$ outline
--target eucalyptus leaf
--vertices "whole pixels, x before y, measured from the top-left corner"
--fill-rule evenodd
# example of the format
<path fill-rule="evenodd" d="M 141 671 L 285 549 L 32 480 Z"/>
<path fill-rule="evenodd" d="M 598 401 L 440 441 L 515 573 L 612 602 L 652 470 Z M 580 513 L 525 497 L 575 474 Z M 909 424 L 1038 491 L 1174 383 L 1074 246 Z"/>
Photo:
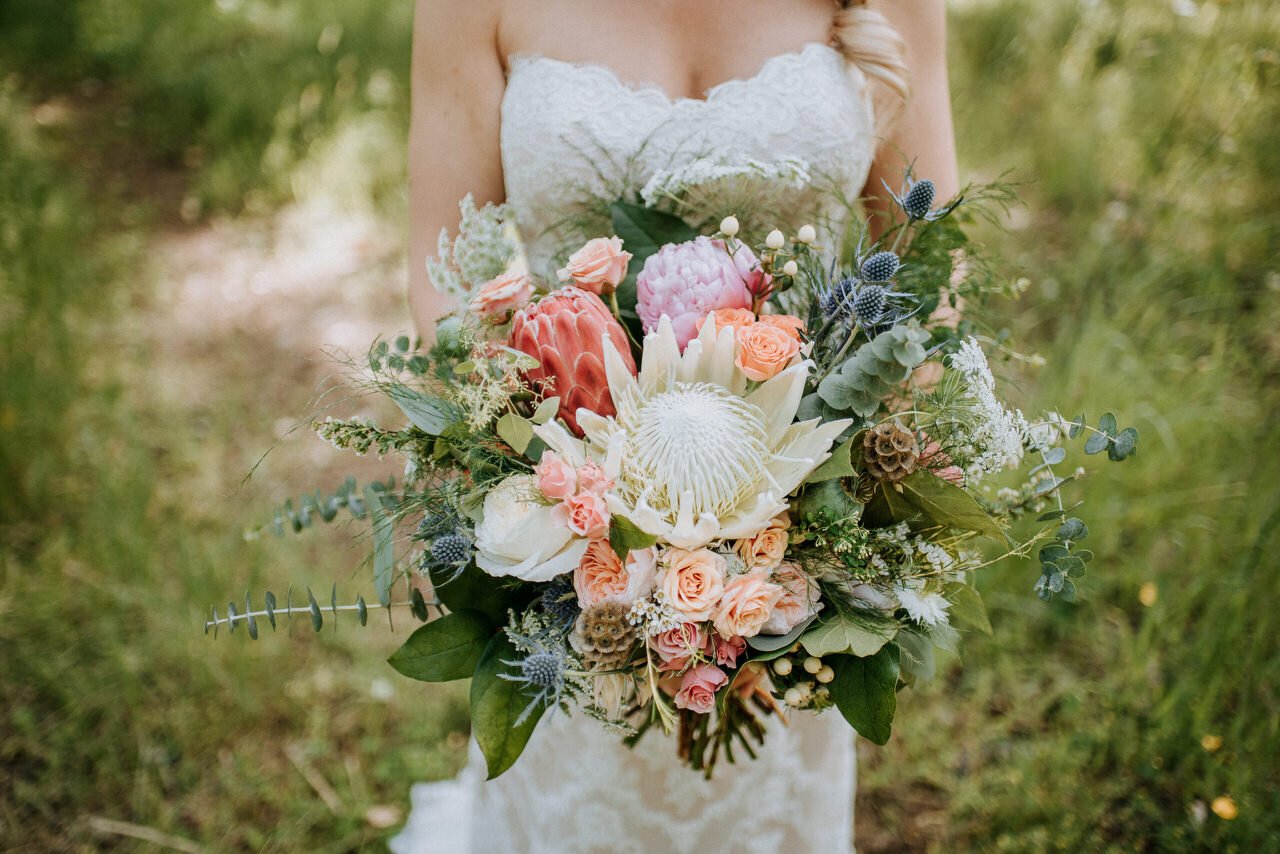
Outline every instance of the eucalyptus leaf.
<path fill-rule="evenodd" d="M 1138 433 L 1135 428 L 1129 427 L 1120 432 L 1115 438 L 1108 450 L 1109 459 L 1116 462 L 1121 461 L 1136 452 Z"/>
<path fill-rule="evenodd" d="M 534 425 L 542 425 L 550 421 L 558 412 L 560 401 L 560 397 L 550 397 L 544 399 L 537 408 L 531 420 Z"/>
<path fill-rule="evenodd" d="M 518 653 L 504 632 L 490 638 L 476 667 L 471 685 L 470 702 L 473 734 L 486 760 L 488 779 L 495 779 L 513 765 L 525 747 L 544 710 L 540 703 L 518 727 L 515 722 L 525 711 L 531 700 L 517 682 L 502 678 L 500 674 L 507 672 L 509 666 L 502 662 L 518 659 Z"/>
<path fill-rule="evenodd" d="M 422 394 L 402 385 L 390 385 L 387 391 L 388 396 L 396 403 L 412 424 L 430 435 L 438 435 L 457 419 L 457 412 L 447 401 Z"/>
<path fill-rule="evenodd" d="M 800 641 L 804 649 L 812 656 L 821 657 L 825 655 L 847 653 L 859 657 L 874 655 L 895 637 L 899 627 L 897 623 L 882 617 L 856 615 L 836 615 L 815 625 L 800 637 Z"/>
<path fill-rule="evenodd" d="M 534 437 L 533 424 L 525 418 L 513 413 L 506 413 L 498 419 L 495 429 L 499 437 L 518 453 L 523 454 Z"/>
<path fill-rule="evenodd" d="M 859 735 L 879 745 L 887 744 L 896 710 L 896 691 L 899 675 L 899 647 L 890 643 L 873 656 L 866 657 L 838 656 L 830 663 L 836 675 L 829 687 L 836 706 Z"/>
<path fill-rule="evenodd" d="M 474 673 L 494 632 L 491 622 L 483 615 L 473 611 L 463 610 L 453 612 L 419 627 L 388 660 L 394 669 L 404 676 L 424 682 L 444 682 L 468 678 Z"/>
<path fill-rule="evenodd" d="M 1101 452 L 1107 449 L 1111 441 L 1110 437 L 1103 433 L 1092 433 L 1085 444 L 1084 450 L 1087 455 L 1093 455 Z"/>
<path fill-rule="evenodd" d="M 373 518 L 372 526 L 374 575 L 374 585 L 381 604 L 385 607 L 389 605 L 395 569 L 394 546 L 394 526 L 388 514 L 380 508 L 374 509 L 377 505 L 375 497 L 369 496 L 369 502 Z"/>

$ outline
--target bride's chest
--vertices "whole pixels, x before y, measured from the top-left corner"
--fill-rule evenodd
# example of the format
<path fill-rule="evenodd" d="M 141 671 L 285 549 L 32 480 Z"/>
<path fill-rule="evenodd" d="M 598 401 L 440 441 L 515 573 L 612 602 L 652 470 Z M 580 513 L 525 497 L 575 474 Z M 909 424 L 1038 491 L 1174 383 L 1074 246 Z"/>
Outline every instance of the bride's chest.
<path fill-rule="evenodd" d="M 686 167 L 692 163 L 797 162 L 844 185 L 864 177 L 875 148 L 874 120 L 864 77 L 828 46 L 812 45 L 800 51 L 770 58 L 753 77 L 723 83 L 709 90 L 704 98 L 672 98 L 658 87 L 626 83 L 606 67 L 568 63 L 537 56 L 514 56 L 502 108 L 502 151 L 509 198 L 553 194 L 556 186 L 644 183 L 656 174 Z"/>

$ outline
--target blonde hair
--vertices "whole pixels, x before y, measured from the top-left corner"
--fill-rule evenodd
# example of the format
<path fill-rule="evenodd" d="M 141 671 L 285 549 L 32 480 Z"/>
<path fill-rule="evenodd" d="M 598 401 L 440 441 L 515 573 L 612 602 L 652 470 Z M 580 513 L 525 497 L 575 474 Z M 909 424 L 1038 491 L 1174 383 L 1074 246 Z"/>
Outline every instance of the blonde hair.
<path fill-rule="evenodd" d="M 909 74 L 905 53 L 905 43 L 901 36 L 880 11 L 866 7 L 867 0 L 836 0 L 838 8 L 834 17 L 832 31 L 834 43 L 848 62 L 858 67 L 871 81 L 879 83 L 873 96 L 879 129 L 883 131 L 896 115 L 910 94 Z"/>

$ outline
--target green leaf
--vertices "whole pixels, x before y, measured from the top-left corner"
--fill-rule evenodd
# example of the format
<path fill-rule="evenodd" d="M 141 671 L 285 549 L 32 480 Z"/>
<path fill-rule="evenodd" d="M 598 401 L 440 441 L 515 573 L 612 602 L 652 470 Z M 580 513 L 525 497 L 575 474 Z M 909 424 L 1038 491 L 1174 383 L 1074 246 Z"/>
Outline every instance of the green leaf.
<path fill-rule="evenodd" d="M 1070 439 L 1075 439 L 1083 429 L 1085 422 L 1085 415 L 1082 413 L 1073 420 L 1070 425 L 1068 435 Z"/>
<path fill-rule="evenodd" d="M 1107 449 L 1111 442 L 1110 437 L 1103 433 L 1092 433 L 1085 444 L 1084 450 L 1087 455 L 1093 455 L 1101 452 Z"/>
<path fill-rule="evenodd" d="M 1061 447 L 1053 447 L 1045 450 L 1043 456 L 1045 463 L 1049 465 L 1056 465 L 1061 463 L 1065 460 L 1066 454 L 1066 450 Z"/>
<path fill-rule="evenodd" d="M 534 437 L 533 424 L 525 418 L 513 413 L 507 413 L 498 419 L 495 429 L 499 437 L 518 453 L 523 454 Z"/>
<path fill-rule="evenodd" d="M 1073 517 L 1065 519 L 1059 527 L 1057 534 L 1058 538 L 1065 541 L 1077 541 L 1086 538 L 1088 534 L 1088 527 L 1081 519 Z"/>
<path fill-rule="evenodd" d="M 899 674 L 899 648 L 891 643 L 873 656 L 862 658 L 850 656 L 840 656 L 831 663 L 836 676 L 830 684 L 831 695 L 841 713 L 860 735 L 878 745 L 887 743 L 896 709 L 896 691 Z"/>
<path fill-rule="evenodd" d="M 321 611 L 315 598 L 309 587 L 307 587 L 307 594 L 311 619 L 314 631 L 320 632 L 323 625 L 323 619 Z"/>
<path fill-rule="evenodd" d="M 746 643 L 754 651 L 766 655 L 753 655 L 751 660 L 768 660 L 773 657 L 769 653 L 783 654 L 793 646 L 816 619 L 818 615 L 814 614 L 797 624 L 791 631 L 784 635 L 757 635 L 747 638 Z"/>
<path fill-rule="evenodd" d="M 632 256 L 625 281 L 619 284 L 617 291 L 617 300 L 624 314 L 635 309 L 636 303 L 635 281 L 646 260 L 665 244 L 689 241 L 698 236 L 698 232 L 678 217 L 629 202 L 619 200 L 610 205 L 610 211 L 614 233 L 623 240 L 624 247 Z"/>
<path fill-rule="evenodd" d="M 448 568 L 431 569 L 430 575 L 435 595 L 450 611 L 473 610 L 483 614 L 495 625 L 506 623 L 508 609 L 518 608 L 532 598 L 533 586 L 520 582 L 496 578 L 485 573 L 470 563 L 460 573 Z"/>
<path fill-rule="evenodd" d="M 384 607 L 389 606 L 395 568 L 394 549 L 394 526 L 388 514 L 377 505 L 375 497 L 366 490 L 373 519 L 372 525 L 374 573 L 374 583 L 379 600 Z"/>
<path fill-rule="evenodd" d="M 516 682 L 500 677 L 508 668 L 502 661 L 518 659 L 518 653 L 504 632 L 490 638 L 478 663 L 471 683 L 470 700 L 473 733 L 485 758 L 488 770 L 488 779 L 494 779 L 513 765 L 526 745 L 544 710 L 540 703 L 518 727 L 515 723 L 530 703 L 530 698 Z"/>
<path fill-rule="evenodd" d="M 658 542 L 656 537 L 645 532 L 624 517 L 615 514 L 612 518 L 609 534 L 610 543 L 618 557 L 624 560 L 630 551 L 646 549 Z"/>
<path fill-rule="evenodd" d="M 1069 554 L 1069 550 L 1064 546 L 1056 544 L 1050 544 L 1041 548 L 1038 553 L 1039 559 L 1042 563 L 1049 563 L 1057 561 Z"/>
<path fill-rule="evenodd" d="M 951 602 L 950 615 L 959 622 L 988 635 L 992 634 L 992 627 L 989 621 L 983 601 L 978 591 L 968 584 L 960 582 L 951 582 L 944 585 L 944 596 Z"/>
<path fill-rule="evenodd" d="M 559 409 L 560 397 L 550 397 L 543 400 L 537 408 L 531 420 L 534 425 L 541 425 L 547 423 L 555 416 Z"/>
<path fill-rule="evenodd" d="M 818 657 L 831 654 L 848 653 L 858 657 L 873 656 L 897 635 L 898 623 L 879 617 L 849 614 L 836 616 L 820 622 L 800 637 L 801 644 L 810 655 Z"/>
<path fill-rule="evenodd" d="M 388 660 L 394 669 L 404 676 L 424 682 L 444 682 L 468 678 L 474 673 L 495 629 L 486 617 L 476 612 L 464 610 L 453 612 L 419 627 Z"/>
<path fill-rule="evenodd" d="M 458 418 L 456 411 L 448 402 L 441 399 L 424 395 L 402 385 L 391 385 L 387 391 L 388 396 L 396 403 L 412 424 L 430 435 L 439 435 Z"/>
<path fill-rule="evenodd" d="M 1134 427 L 1129 427 L 1120 432 L 1115 438 L 1108 450 L 1109 460 L 1116 462 L 1121 461 L 1136 452 L 1138 437 L 1138 432 Z"/>
<path fill-rule="evenodd" d="M 1002 534 L 1000 526 L 977 502 L 968 492 L 925 470 L 918 470 L 902 481 L 905 497 L 929 522 L 957 529 L 975 531 L 998 539 Z"/>
<path fill-rule="evenodd" d="M 1112 437 L 1116 435 L 1118 426 L 1117 421 L 1113 413 L 1107 412 L 1099 419 L 1098 430 Z"/>
<path fill-rule="evenodd" d="M 900 650 L 900 678 L 905 682 L 911 684 L 927 682 L 932 680 L 936 672 L 936 664 L 935 645 L 929 637 L 913 631 L 901 631 L 895 641 Z"/>
<path fill-rule="evenodd" d="M 862 434 L 858 433 L 835 448 L 830 458 L 810 474 L 805 483 L 816 483 L 840 478 L 853 477 L 857 474 L 852 462 L 852 451 L 855 441 L 860 442 Z"/>

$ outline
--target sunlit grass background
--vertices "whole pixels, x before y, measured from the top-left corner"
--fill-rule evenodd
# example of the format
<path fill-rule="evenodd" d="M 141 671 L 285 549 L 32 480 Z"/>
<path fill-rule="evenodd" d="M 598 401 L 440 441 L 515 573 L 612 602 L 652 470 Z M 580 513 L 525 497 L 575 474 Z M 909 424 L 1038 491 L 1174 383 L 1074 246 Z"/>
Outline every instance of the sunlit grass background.
<path fill-rule="evenodd" d="M 322 350 L 404 329 L 403 192 L 410 0 L 66 0 L 0 4 L 0 848 L 37 851 L 164 844 L 186 848 L 337 851 L 380 845 L 406 809 L 410 781 L 450 776 L 464 760 L 467 719 L 462 694 L 394 680 L 383 661 L 405 629 L 343 621 L 317 638 L 305 624 L 260 641 L 200 634 L 204 607 L 268 587 L 366 590 L 356 529 L 337 527 L 286 540 L 243 538 L 287 494 L 338 483 L 345 472 L 394 474 L 374 461 L 354 467 L 294 425 L 335 370 Z M 980 180 L 1014 168 L 1025 204 L 990 241 L 1036 285 L 1004 318 L 1017 343 L 1048 358 L 1046 369 L 1009 375 L 1023 401 L 1057 401 L 1067 416 L 1108 406 L 1144 433 L 1138 458 L 1100 470 L 1083 509 L 1098 552 L 1078 606 L 1041 604 L 1029 593 L 1039 568 L 1012 562 L 981 578 L 996 634 L 967 640 L 965 662 L 904 701 L 891 744 L 860 753 L 859 850 L 1274 850 L 1280 841 L 1280 369 L 1280 54 L 1280 20 L 1269 2 L 968 0 L 952 7 L 952 72 L 963 171 Z"/>

